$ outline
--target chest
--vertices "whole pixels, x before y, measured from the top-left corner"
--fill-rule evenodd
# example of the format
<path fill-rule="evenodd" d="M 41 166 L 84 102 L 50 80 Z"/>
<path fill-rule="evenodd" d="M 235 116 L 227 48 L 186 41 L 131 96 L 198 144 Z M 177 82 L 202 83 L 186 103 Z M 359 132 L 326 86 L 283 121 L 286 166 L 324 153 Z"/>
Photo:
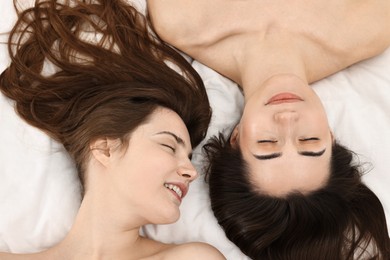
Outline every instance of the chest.
<path fill-rule="evenodd" d="M 306 63 L 315 66 L 319 64 L 320 68 L 313 70 L 319 73 L 321 77 L 354 63 L 372 56 L 384 50 L 390 42 L 390 27 L 386 26 L 390 21 L 390 1 L 378 1 L 374 3 L 370 1 L 324 0 L 313 1 L 297 0 L 225 1 L 215 0 L 214 4 L 197 12 L 190 12 L 194 17 L 188 16 L 199 22 L 195 26 L 189 21 L 183 23 L 183 30 L 193 34 L 181 48 L 192 56 L 220 72 L 234 79 L 238 69 L 234 64 L 246 52 L 253 53 L 245 57 L 260 56 L 264 53 L 275 51 L 274 44 L 280 44 L 279 48 L 288 48 L 290 43 L 302 43 L 303 49 L 307 53 L 303 56 L 307 59 Z M 317 61 L 313 61 L 311 57 L 324 57 L 321 64 Z M 187 23 L 191 30 L 185 30 Z M 327 71 L 323 71 L 325 67 Z"/>
<path fill-rule="evenodd" d="M 234 40 L 235 36 L 250 35 L 259 35 L 258 40 L 264 40 L 268 35 L 276 32 L 281 33 L 300 35 L 304 37 L 310 37 L 321 38 L 339 34 L 354 22 L 349 19 L 351 6 L 346 1 L 322 0 L 315 1 L 295 0 L 288 0 L 234 1 L 225 1 L 217 0 L 208 8 L 200 5 L 195 7 L 198 11 L 187 10 L 189 19 L 182 22 L 183 30 L 197 35 L 197 37 L 193 37 L 194 44 L 203 45 L 209 45 L 213 43 L 217 43 L 227 39 Z M 198 21 L 195 25 L 193 21 Z"/>

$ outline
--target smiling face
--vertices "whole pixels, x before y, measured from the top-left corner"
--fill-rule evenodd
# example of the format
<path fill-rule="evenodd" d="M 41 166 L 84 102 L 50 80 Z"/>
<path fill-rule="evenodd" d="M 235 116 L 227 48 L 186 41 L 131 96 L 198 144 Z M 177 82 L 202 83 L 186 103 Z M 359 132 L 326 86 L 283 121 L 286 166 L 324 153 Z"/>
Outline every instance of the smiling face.
<path fill-rule="evenodd" d="M 293 76 L 283 75 L 273 77 L 264 83 L 263 87 L 248 97 L 241 120 L 232 134 L 231 141 L 233 145 L 239 144 L 244 159 L 248 165 L 252 180 L 261 191 L 271 195 L 282 196 L 292 191 L 309 192 L 317 189 L 325 184 L 329 176 L 332 142 L 332 135 L 328 123 L 326 114 L 322 104 L 315 92 L 305 82 Z"/>
<path fill-rule="evenodd" d="M 180 214 L 179 208 L 182 199 L 188 191 L 190 182 L 196 178 L 197 174 L 195 169 L 190 161 L 191 147 L 189 134 L 186 127 L 180 117 L 173 111 L 163 108 L 158 108 L 150 117 L 146 123 L 141 125 L 131 134 L 129 144 L 126 150 L 119 148 L 112 153 L 112 162 L 109 170 L 111 175 L 110 180 L 111 181 L 115 192 L 123 203 L 121 207 L 127 206 L 147 223 L 153 223 L 158 224 L 171 223 L 177 220 Z"/>

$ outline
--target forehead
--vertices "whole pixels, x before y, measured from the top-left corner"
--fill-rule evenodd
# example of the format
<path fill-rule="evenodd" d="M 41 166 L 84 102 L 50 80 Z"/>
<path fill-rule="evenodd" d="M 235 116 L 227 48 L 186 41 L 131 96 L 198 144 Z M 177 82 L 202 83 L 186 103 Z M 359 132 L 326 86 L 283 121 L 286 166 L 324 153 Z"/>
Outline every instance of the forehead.
<path fill-rule="evenodd" d="M 147 123 L 152 123 L 158 125 L 169 125 L 172 123 L 182 124 L 185 128 L 185 126 L 183 121 L 177 113 L 169 109 L 160 107 L 154 110 L 152 114 L 151 114 Z"/>
<path fill-rule="evenodd" d="M 306 193 L 316 190 L 324 186 L 329 178 L 330 174 L 331 149 L 327 149 L 322 157 L 309 157 L 298 155 L 285 155 L 279 158 L 268 160 L 260 161 L 256 159 L 246 159 L 249 171 L 249 175 L 253 184 L 259 191 L 264 192 L 270 195 L 282 196 L 295 191 Z"/>
<path fill-rule="evenodd" d="M 178 114 L 171 110 L 164 108 L 157 108 L 150 116 L 148 120 L 137 129 L 131 136 L 143 135 L 150 136 L 154 136 L 158 133 L 162 133 L 167 132 L 171 133 L 183 140 L 186 145 L 190 147 L 190 138 L 189 133 L 183 121 Z M 166 136 L 174 136 L 172 135 L 166 134 Z"/>

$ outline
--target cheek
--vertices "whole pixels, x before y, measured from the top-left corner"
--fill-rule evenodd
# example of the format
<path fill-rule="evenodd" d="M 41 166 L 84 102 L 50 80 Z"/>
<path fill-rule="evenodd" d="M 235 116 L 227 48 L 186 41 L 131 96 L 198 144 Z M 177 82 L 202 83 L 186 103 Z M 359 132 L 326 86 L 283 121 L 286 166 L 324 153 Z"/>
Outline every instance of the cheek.
<path fill-rule="evenodd" d="M 125 181 L 134 185 L 145 186 L 147 183 L 154 182 L 162 183 L 174 169 L 175 164 L 174 157 L 166 151 L 157 146 L 151 145 L 145 146 L 136 146 L 129 147 L 126 153 L 122 157 L 118 158 L 114 165 L 116 174 L 119 177 L 117 181 Z"/>
<path fill-rule="evenodd" d="M 261 137 L 260 135 L 266 131 L 272 131 L 269 129 L 273 129 L 273 125 L 272 118 L 266 111 L 259 111 L 258 113 L 254 114 L 248 114 L 244 117 L 242 119 L 240 122 L 239 128 L 240 134 L 240 141 L 247 142 L 253 141 L 253 139 L 257 140 Z"/>
<path fill-rule="evenodd" d="M 173 157 L 163 151 L 155 151 L 151 150 L 151 151 L 134 155 L 127 161 L 124 168 L 131 171 L 133 176 L 130 178 L 142 185 L 143 183 L 155 180 L 160 182 L 164 180 L 171 171 L 172 171 L 174 163 Z"/>
<path fill-rule="evenodd" d="M 112 174 L 115 176 L 116 181 L 118 185 L 124 184 L 133 186 L 140 185 L 145 182 L 145 178 L 142 182 L 142 175 L 149 172 L 150 164 L 147 163 L 147 158 L 143 155 L 142 150 L 138 153 L 133 150 L 127 150 L 127 152 L 121 156 L 119 156 L 113 164 L 114 166 Z"/>
<path fill-rule="evenodd" d="M 312 113 L 309 115 L 309 119 L 312 123 L 312 126 L 316 127 L 318 130 L 324 132 L 324 133 L 329 131 L 329 127 L 327 115 L 326 115 L 325 111 L 321 110 L 316 113 Z"/>

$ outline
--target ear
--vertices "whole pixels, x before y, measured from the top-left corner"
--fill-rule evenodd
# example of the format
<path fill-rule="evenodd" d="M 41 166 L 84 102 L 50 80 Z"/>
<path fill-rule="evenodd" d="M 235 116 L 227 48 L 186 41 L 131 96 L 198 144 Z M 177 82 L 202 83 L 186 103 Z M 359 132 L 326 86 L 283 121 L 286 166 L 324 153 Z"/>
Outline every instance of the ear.
<path fill-rule="evenodd" d="M 103 165 L 107 167 L 109 163 L 115 149 L 118 148 L 118 139 L 102 138 L 100 138 L 90 144 L 90 149 L 93 157 Z"/>
<path fill-rule="evenodd" d="M 239 125 L 236 125 L 232 132 L 232 133 L 230 137 L 230 143 L 232 147 L 236 148 L 238 145 L 239 134 L 239 130 L 238 129 Z"/>

